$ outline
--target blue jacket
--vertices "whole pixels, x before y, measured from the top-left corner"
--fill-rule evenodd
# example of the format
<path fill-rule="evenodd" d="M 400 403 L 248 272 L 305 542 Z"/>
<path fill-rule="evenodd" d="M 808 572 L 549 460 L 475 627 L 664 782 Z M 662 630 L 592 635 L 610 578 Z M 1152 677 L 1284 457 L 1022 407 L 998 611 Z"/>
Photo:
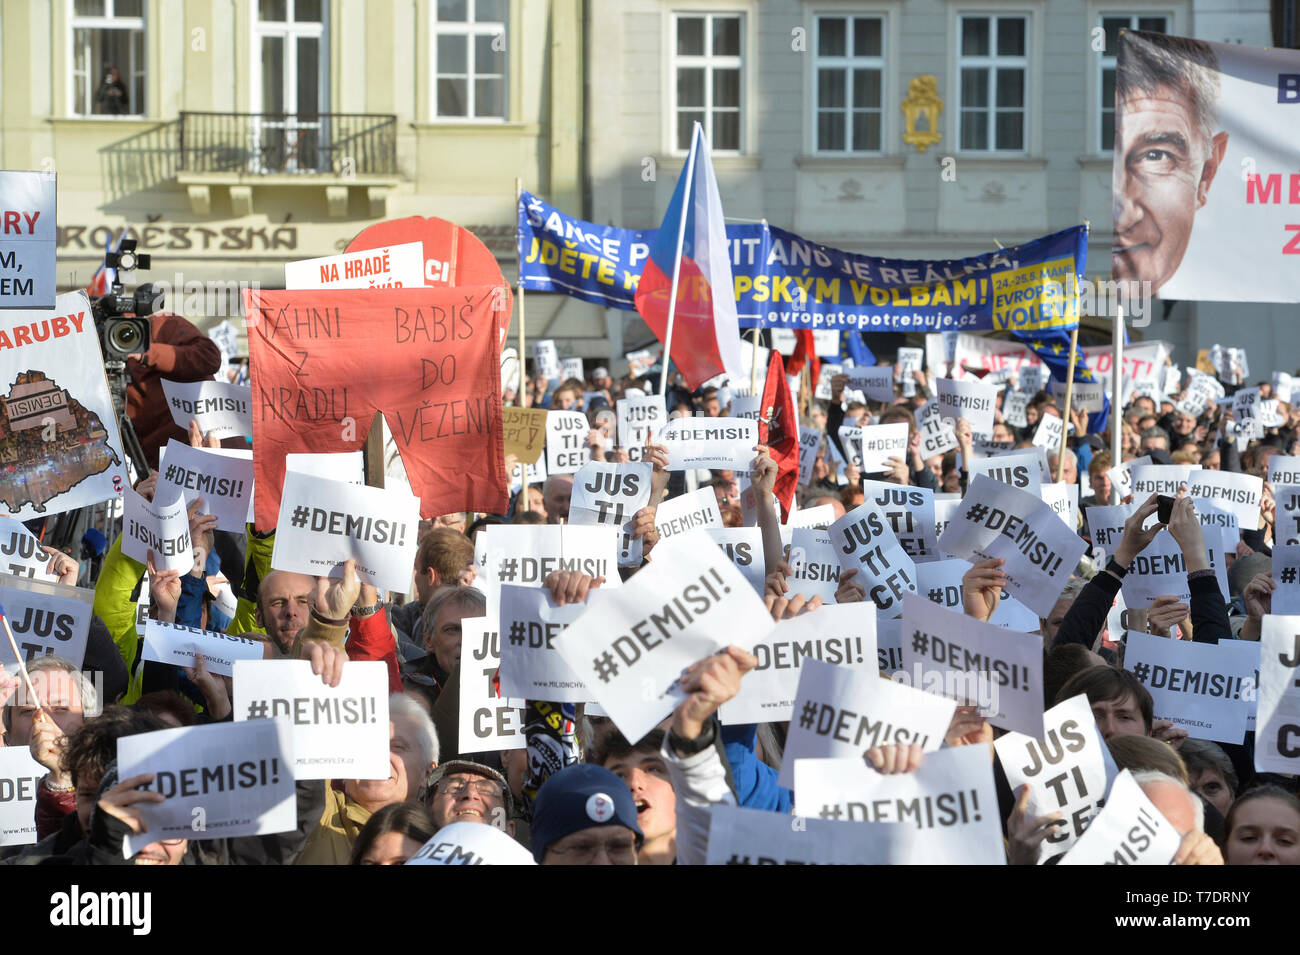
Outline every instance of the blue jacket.
<path fill-rule="evenodd" d="M 778 771 L 757 758 L 756 751 L 757 724 L 723 726 L 722 733 L 727 758 L 730 763 L 739 805 L 746 808 L 769 810 L 782 813 L 789 813 L 793 806 L 793 793 L 788 789 L 777 785 Z"/>

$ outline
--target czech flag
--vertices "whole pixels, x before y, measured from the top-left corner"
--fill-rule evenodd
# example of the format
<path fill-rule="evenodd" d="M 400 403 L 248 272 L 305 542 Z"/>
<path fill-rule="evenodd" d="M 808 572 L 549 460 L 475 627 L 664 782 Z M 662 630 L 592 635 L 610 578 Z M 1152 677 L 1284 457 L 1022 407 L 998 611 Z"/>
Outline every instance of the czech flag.
<path fill-rule="evenodd" d="M 693 390 L 724 372 L 737 379 L 741 376 L 740 343 L 733 276 L 718 187 L 701 126 L 697 121 L 690 153 L 642 272 L 634 299 L 637 311 L 669 351 L 669 356 Z M 669 316 L 675 273 L 678 282 L 670 336 Z"/>

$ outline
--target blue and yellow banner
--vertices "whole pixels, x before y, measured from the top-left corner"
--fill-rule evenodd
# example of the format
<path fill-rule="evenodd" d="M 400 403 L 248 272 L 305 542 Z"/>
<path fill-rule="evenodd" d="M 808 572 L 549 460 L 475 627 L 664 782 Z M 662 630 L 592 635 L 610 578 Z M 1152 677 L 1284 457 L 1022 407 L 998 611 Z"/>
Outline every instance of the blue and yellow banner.
<path fill-rule="evenodd" d="M 1087 228 L 1078 226 L 1016 246 L 957 260 L 909 260 L 881 258 L 830 248 L 773 226 L 741 224 L 727 227 L 740 326 L 855 331 L 1010 331 L 1023 338 L 1027 333 L 1076 327 L 1078 320 L 1078 286 L 1086 267 Z M 658 230 L 635 231 L 574 219 L 526 191 L 518 207 L 518 241 L 521 281 L 525 290 L 563 293 L 598 305 L 634 310 L 634 292 Z"/>

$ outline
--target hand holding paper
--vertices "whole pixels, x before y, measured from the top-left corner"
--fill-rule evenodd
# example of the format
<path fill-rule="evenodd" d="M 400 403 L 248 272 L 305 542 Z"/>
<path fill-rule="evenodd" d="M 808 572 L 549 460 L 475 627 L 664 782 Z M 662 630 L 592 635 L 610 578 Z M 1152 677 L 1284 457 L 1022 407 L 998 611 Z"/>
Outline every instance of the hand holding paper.
<path fill-rule="evenodd" d="M 739 692 L 742 677 L 757 665 L 757 657 L 735 646 L 728 646 L 722 651 L 692 665 L 683 674 L 681 688 L 689 695 L 674 710 L 671 726 L 674 735 L 683 740 L 696 740 L 703 731 L 704 725 L 720 707 Z"/>

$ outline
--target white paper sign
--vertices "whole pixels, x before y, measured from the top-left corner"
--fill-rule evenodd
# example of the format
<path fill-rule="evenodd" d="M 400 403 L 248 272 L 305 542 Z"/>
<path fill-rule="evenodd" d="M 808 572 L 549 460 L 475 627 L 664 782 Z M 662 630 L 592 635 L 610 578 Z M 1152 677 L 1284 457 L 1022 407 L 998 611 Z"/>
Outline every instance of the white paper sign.
<path fill-rule="evenodd" d="M 90 304 L 83 291 L 58 295 L 52 310 L 0 309 L 0 415 L 5 427 L 0 428 L 0 499 L 5 515 L 21 521 L 57 514 L 121 496 L 128 484 L 125 461 Z"/>
<path fill-rule="evenodd" d="M 48 572 L 47 568 L 51 559 L 41 548 L 40 542 L 21 522 L 0 515 L 0 573 L 51 582 L 57 581 L 57 576 Z"/>
<path fill-rule="evenodd" d="M 810 483 L 818 451 L 825 436 L 820 430 L 799 426 L 799 484 L 804 487 Z"/>
<path fill-rule="evenodd" d="M 406 592 L 418 544 L 419 499 L 404 491 L 358 486 L 290 471 L 285 475 L 271 566 L 314 576 L 342 577 L 344 563 L 355 556 L 358 577 L 380 589 Z"/>
<path fill-rule="evenodd" d="M 851 425 L 843 425 L 838 430 L 838 437 L 847 461 L 852 463 L 861 470 L 862 464 L 862 442 L 863 428 Z"/>
<path fill-rule="evenodd" d="M 863 366 L 843 369 L 849 375 L 849 387 L 864 392 L 867 398 L 873 401 L 892 402 L 895 396 L 893 366 Z"/>
<path fill-rule="evenodd" d="M 861 471 L 865 474 L 875 474 L 891 470 L 892 466 L 887 460 L 892 457 L 906 461 L 909 441 L 909 428 L 906 422 L 869 426 L 861 429 Z"/>
<path fill-rule="evenodd" d="M 126 493 L 122 545 L 123 555 L 147 564 L 149 550 L 154 551 L 156 568 L 160 571 L 175 570 L 188 573 L 193 567 L 194 558 L 185 499 L 179 494 L 171 502 L 163 502 L 157 495 L 151 503 L 129 488 Z"/>
<path fill-rule="evenodd" d="M 474 753 L 525 748 L 526 742 L 523 733 L 523 706 L 525 701 L 497 695 L 494 683 L 501 661 L 498 627 L 485 617 L 461 619 L 462 643 L 459 672 L 459 690 L 458 753 Z"/>
<path fill-rule="evenodd" d="M 915 593 L 917 577 L 915 563 L 903 548 L 888 521 L 873 501 L 868 501 L 846 514 L 830 527 L 830 539 L 842 569 L 858 571 L 854 580 L 866 589 L 867 596 L 880 610 L 897 612 L 899 603 L 904 594 Z"/>
<path fill-rule="evenodd" d="M 404 864 L 407 865 L 514 865 L 527 866 L 536 864 L 530 852 L 505 832 L 493 825 L 474 822 L 459 822 L 444 826 Z"/>
<path fill-rule="evenodd" d="M 1026 411 L 1032 395 L 1027 393 L 1017 391 L 1009 393 L 1005 396 L 1002 410 L 1003 416 L 1007 423 L 1016 428 L 1024 428 L 1028 426 L 1028 421 Z"/>
<path fill-rule="evenodd" d="M 1258 707 L 1255 754 L 1255 768 L 1261 772 L 1274 772 L 1292 775 L 1300 774 L 1300 616 L 1265 615 L 1262 622 L 1260 644 L 1261 655 L 1257 703 Z"/>
<path fill-rule="evenodd" d="M 1199 470 L 1191 474 L 1188 483 L 1188 496 L 1210 500 L 1216 505 L 1235 514 L 1241 527 L 1256 528 L 1259 522 L 1263 482 L 1261 478 L 1253 475 L 1219 470 Z"/>
<path fill-rule="evenodd" d="M 669 499 L 661 503 L 656 510 L 655 523 L 661 542 L 670 538 L 691 530 L 705 528 L 723 528 L 716 495 L 712 487 L 702 487 L 694 492 Z"/>
<path fill-rule="evenodd" d="M 968 463 L 968 481 L 973 481 L 977 475 L 986 475 L 1007 485 L 1019 489 L 1035 496 L 1040 496 L 1043 482 L 1039 467 L 1037 451 L 1018 451 L 987 458 L 978 458 Z"/>
<path fill-rule="evenodd" d="M 1127 498 L 1133 494 L 1132 479 L 1132 472 L 1134 468 L 1151 464 L 1151 460 L 1148 455 L 1121 463 L 1108 469 L 1107 474 L 1113 487 L 1117 489 L 1120 501 Z"/>
<path fill-rule="evenodd" d="M 1057 451 L 1061 446 L 1065 428 L 1065 420 L 1057 415 L 1043 414 L 1034 433 L 1032 441 L 1034 445 L 1053 452 Z"/>
<path fill-rule="evenodd" d="M 232 838 L 290 831 L 298 826 L 294 779 L 294 756 L 290 721 L 282 718 L 198 725 L 125 736 L 117 740 L 118 779 L 123 780 L 150 772 L 155 778 L 144 788 L 167 797 L 163 803 L 140 802 L 135 807 L 148 827 L 140 835 L 128 834 L 123 848 L 126 859 L 155 841 L 196 837 L 195 820 L 203 818 L 205 838 Z M 384 756 L 387 764 L 387 727 L 385 723 Z M 299 663 L 311 670 L 307 661 L 282 661 Z"/>
<path fill-rule="evenodd" d="M 1300 457 L 1290 457 L 1279 455 L 1274 455 L 1269 458 L 1268 476 L 1267 481 L 1275 486 L 1282 485 L 1300 485 Z"/>
<path fill-rule="evenodd" d="M 957 380 L 946 378 L 939 378 L 934 381 L 937 394 L 936 404 L 942 417 L 950 419 L 964 418 L 970 422 L 973 434 L 992 434 L 997 391 L 995 387 L 980 380 L 972 378 Z"/>
<path fill-rule="evenodd" d="M 308 660 L 283 660 L 237 659 L 234 663 L 234 717 L 236 722 L 283 718 L 291 727 L 295 779 L 388 779 L 391 772 L 389 753 L 389 700 L 387 664 L 381 661 L 347 661 L 338 687 L 330 687 L 313 671 Z"/>
<path fill-rule="evenodd" d="M 176 425 L 188 431 L 190 421 L 195 420 L 203 434 L 211 433 L 220 438 L 252 435 L 251 388 L 220 381 L 178 382 L 162 379 L 162 386 L 168 407 Z"/>
<path fill-rule="evenodd" d="M 1246 675 L 1239 672 L 1238 658 L 1229 654 L 1219 645 L 1156 637 L 1130 630 L 1126 636 L 1124 668 L 1133 673 L 1152 695 L 1155 719 L 1168 719 L 1195 738 L 1237 744 L 1243 741 L 1251 701 L 1243 697 L 1254 697 L 1254 688 L 1245 683 Z"/>
<path fill-rule="evenodd" d="M 737 418 L 707 418 L 679 418 L 668 422 L 659 434 L 658 443 L 666 447 L 668 454 L 668 470 L 684 470 L 692 468 L 714 468 L 738 470 L 747 470 L 753 462 L 758 441 L 758 428 L 756 420 Z"/>
<path fill-rule="evenodd" d="M 585 613 L 592 601 L 556 606 L 548 589 L 543 588 L 502 585 L 499 595 L 501 647 L 500 689 L 503 696 L 519 699 L 542 699 L 554 702 L 583 702 L 596 698 L 558 651 L 558 639 L 570 624 Z"/>
<path fill-rule="evenodd" d="M 1011 631 L 941 608 L 922 596 L 907 596 L 903 603 L 902 643 L 903 669 L 915 686 L 970 705 L 979 704 L 981 714 L 996 726 L 1036 736 L 1042 732 L 1043 695 L 1042 686 L 1043 655 L 1041 637 Z"/>
<path fill-rule="evenodd" d="M 619 530 L 619 566 L 639 566 L 642 560 L 642 538 L 634 536 L 637 512 L 648 504 L 651 490 L 652 465 L 648 463 L 630 463 L 614 464 L 589 461 L 575 474 L 569 510 L 569 523 L 579 525 L 593 524 L 613 526 Z"/>
<path fill-rule="evenodd" d="M 1270 613 L 1280 616 L 1300 614 L 1300 545 L 1275 545 L 1272 551 L 1272 570 L 1273 580 L 1276 586 L 1272 594 Z"/>
<path fill-rule="evenodd" d="M 927 754 L 941 748 L 957 706 L 952 700 L 883 678 L 868 670 L 807 659 L 800 670 L 778 784 L 792 787 L 796 762 L 808 758 L 854 757 L 860 761 L 866 750 L 887 744 L 920 745 Z"/>
<path fill-rule="evenodd" d="M 363 452 L 359 451 L 351 452 L 307 453 L 292 453 L 285 456 L 286 473 L 294 472 L 360 486 L 365 484 Z"/>
<path fill-rule="evenodd" d="M 424 286 L 425 270 L 423 242 L 418 241 L 285 263 L 285 289 L 309 289 L 419 288 Z"/>
<path fill-rule="evenodd" d="M 861 671 L 877 681 L 876 613 L 868 603 L 851 603 L 823 607 L 814 612 L 779 622 L 767 636 L 749 648 L 759 662 L 742 680 L 740 692 L 720 709 L 719 716 L 724 725 L 789 721 L 792 717 L 801 668 L 807 660 L 816 660 Z"/>
<path fill-rule="evenodd" d="M 546 453 L 547 471 L 552 475 L 575 473 L 590 459 L 590 449 L 586 443 L 590 428 L 585 415 L 581 412 L 550 410 L 547 415 Z"/>
<path fill-rule="evenodd" d="M 49 771 L 31 756 L 28 745 L 0 747 L 0 846 L 34 845 L 38 841 L 34 817 L 37 797 L 41 783 Z"/>
<path fill-rule="evenodd" d="M 1042 498 L 1063 522 L 1071 527 L 1077 527 L 1079 523 L 1079 485 L 1065 482 L 1043 483 L 1041 490 Z"/>
<path fill-rule="evenodd" d="M 1003 558 L 1006 562 L 1002 568 L 1008 579 L 1006 590 L 1043 618 L 1047 617 L 1087 546 L 1085 541 L 1059 519 L 1051 507 L 1039 498 L 980 475 L 973 480 L 938 543 L 942 551 L 974 562 L 991 558 Z"/>
<path fill-rule="evenodd" d="M 680 682 L 681 670 L 735 642 L 751 646 L 775 626 L 764 605 L 723 553 L 703 534 L 689 534 L 657 545 L 652 562 L 635 574 L 614 598 L 589 603 L 588 611 L 572 623 L 557 642 L 564 659 L 587 685 L 627 739 L 640 739 L 686 697 Z"/>
<path fill-rule="evenodd" d="M 1200 469 L 1200 465 L 1157 465 L 1150 464 L 1132 467 L 1132 492 L 1136 503 L 1144 503 L 1152 493 L 1175 497 L 1182 486 L 1188 482 L 1193 472 Z"/>
<path fill-rule="evenodd" d="M 655 395 L 618 399 L 616 403 L 618 444 L 626 450 L 633 461 L 640 460 L 647 441 L 658 434 L 667 421 L 663 395 Z"/>
<path fill-rule="evenodd" d="M 789 545 L 787 549 L 787 562 L 794 572 L 786 578 L 788 596 L 802 594 L 810 598 L 820 595 L 825 603 L 834 603 L 841 571 L 839 557 L 828 530 L 815 527 L 796 527 L 791 529 Z"/>
<path fill-rule="evenodd" d="M 265 641 L 150 619 L 145 624 L 142 659 L 180 667 L 194 667 L 196 655 L 203 655 L 208 672 L 222 676 L 233 676 L 234 660 L 263 660 Z"/>
<path fill-rule="evenodd" d="M 0 170 L 0 212 L 3 216 L 3 226 L 0 230 L 0 309 L 31 309 L 56 307 L 56 175 L 52 172 Z"/>
<path fill-rule="evenodd" d="M 796 827 L 788 816 L 768 811 L 717 804 L 710 807 L 707 865 L 889 865 L 906 863 L 913 834 L 910 828 L 884 823 L 847 822 L 818 819 L 801 819 Z"/>
<path fill-rule="evenodd" d="M 1185 602 L 1190 600 L 1190 591 L 1186 575 L 1186 566 L 1182 552 L 1177 542 L 1167 530 L 1160 531 L 1149 545 L 1135 557 L 1122 583 L 1123 594 L 1127 606 L 1136 609 L 1147 609 L 1158 596 L 1174 596 Z"/>
<path fill-rule="evenodd" d="M 931 401 L 924 405 L 918 417 L 918 426 L 921 432 L 921 454 L 924 459 L 945 454 L 959 446 L 950 420 L 940 416 L 938 403 Z"/>
<path fill-rule="evenodd" d="M 1276 485 L 1274 489 L 1275 507 L 1275 540 L 1277 544 L 1300 544 L 1300 485 Z"/>
<path fill-rule="evenodd" d="M 1095 816 L 1087 829 L 1061 861 L 1060 865 L 1169 865 L 1181 844 L 1181 837 L 1145 794 L 1127 769 L 1117 776 L 1107 796 L 1104 808 Z"/>
<path fill-rule="evenodd" d="M 538 340 L 533 343 L 533 352 L 537 375 L 549 381 L 559 378 L 561 370 L 557 349 L 554 340 Z"/>
<path fill-rule="evenodd" d="M 865 502 L 873 504 L 886 519 L 904 551 L 917 563 L 940 559 L 935 528 L 935 494 L 928 488 L 898 485 L 893 483 L 862 480 Z"/>
<path fill-rule="evenodd" d="M 1060 812 L 1062 817 L 1039 847 L 1038 863 L 1069 850 L 1075 843 L 1104 804 L 1105 794 L 1117 771 L 1097 728 L 1087 696 L 1080 694 L 1053 707 L 1043 713 L 1044 731 L 1039 738 L 1012 731 L 995 740 L 994 745 L 1013 795 L 1025 784 L 1030 788 L 1025 814 L 1030 818 Z"/>
<path fill-rule="evenodd" d="M 605 579 L 604 588 L 618 588 L 622 582 L 616 564 L 617 534 L 612 528 L 597 526 L 563 525 L 491 525 L 481 532 L 476 546 L 486 578 L 497 584 L 516 584 L 540 588 L 551 572 L 570 570 Z"/>
<path fill-rule="evenodd" d="M 926 754 L 916 772 L 882 775 L 865 763 L 861 756 L 839 759 L 800 759 L 794 769 L 796 811 L 803 816 L 904 825 L 915 830 L 915 840 L 910 846 L 907 864 L 948 865 L 1001 865 L 1006 863 L 992 765 L 984 747 L 963 746 Z"/>
<path fill-rule="evenodd" d="M 764 596 L 766 571 L 761 529 L 757 527 L 743 527 L 739 528 L 709 528 L 705 531 L 723 551 L 754 589 L 758 596 Z"/>
<path fill-rule="evenodd" d="M 217 519 L 217 529 L 237 533 L 244 533 L 253 493 L 253 463 L 251 455 L 245 457 L 218 454 L 171 439 L 162 455 L 160 450 L 160 470 L 155 493 L 156 497 L 166 500 L 183 493 L 188 504 L 199 498 L 204 502 L 197 513 L 214 515 Z"/>

